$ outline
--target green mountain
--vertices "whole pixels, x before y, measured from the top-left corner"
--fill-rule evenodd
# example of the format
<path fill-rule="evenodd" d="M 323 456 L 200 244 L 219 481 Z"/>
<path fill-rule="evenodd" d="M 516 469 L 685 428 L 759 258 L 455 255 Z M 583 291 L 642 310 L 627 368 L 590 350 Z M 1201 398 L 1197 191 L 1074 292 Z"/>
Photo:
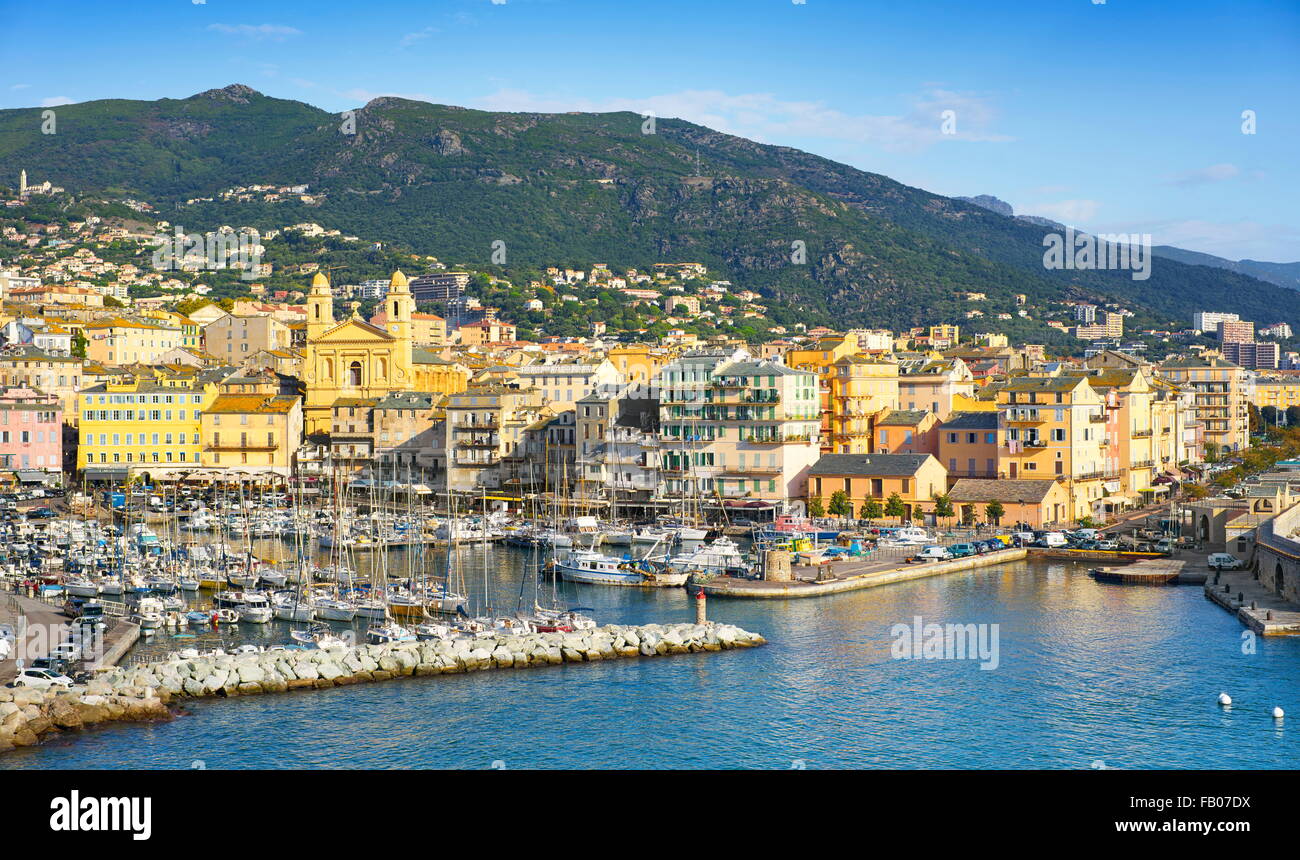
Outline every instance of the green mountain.
<path fill-rule="evenodd" d="M 1235 261 L 1204 253 L 1189 251 L 1170 246 L 1156 246 L 1152 249 L 1156 255 L 1179 261 L 1191 265 L 1200 265 L 1231 270 L 1293 290 L 1300 290 L 1300 262 L 1282 263 L 1250 260 L 1246 259 Z"/>
<path fill-rule="evenodd" d="M 308 220 L 370 238 L 385 238 L 460 264 L 490 266 L 495 243 L 504 242 L 506 271 L 545 264 L 594 262 L 643 267 L 659 261 L 699 261 L 768 296 L 773 319 L 891 327 L 964 320 L 966 290 L 989 296 L 977 328 L 999 330 L 992 315 L 1013 310 L 1013 295 L 1024 292 L 1035 310 L 1069 298 L 1119 302 L 1137 312 L 1136 323 L 1186 325 L 1197 307 L 1236 311 L 1249 320 L 1285 320 L 1300 330 L 1300 306 L 1292 292 L 1239 273 L 1157 258 L 1145 282 L 1118 271 L 1048 271 L 1042 265 L 1044 228 L 790 148 L 764 145 L 679 120 L 659 119 L 650 134 L 641 115 L 494 113 L 392 98 L 378 98 L 349 116 L 263 95 L 237 84 L 178 100 L 93 102 L 57 107 L 57 133 L 41 134 L 41 108 L 0 111 L 0 176 L 15 176 L 24 167 L 33 181 L 49 180 L 77 194 L 105 192 L 149 200 L 176 224 L 199 230 L 230 223 L 272 227 Z M 180 207 L 183 200 L 257 183 L 304 184 L 325 195 L 320 205 L 217 202 Z M 1058 336 L 1042 322 L 1012 322 L 1019 333 Z"/>

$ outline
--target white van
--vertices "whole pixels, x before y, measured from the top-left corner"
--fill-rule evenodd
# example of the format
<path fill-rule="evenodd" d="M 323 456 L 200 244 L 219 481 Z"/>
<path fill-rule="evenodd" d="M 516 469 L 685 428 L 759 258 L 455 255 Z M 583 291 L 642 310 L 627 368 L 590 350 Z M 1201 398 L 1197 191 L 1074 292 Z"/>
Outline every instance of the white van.
<path fill-rule="evenodd" d="M 1075 531 L 1073 535 L 1082 540 L 1098 540 L 1100 532 L 1094 528 L 1082 528 Z"/>
<path fill-rule="evenodd" d="M 1061 532 L 1054 531 L 1052 532 L 1046 532 L 1043 537 L 1043 545 L 1050 548 L 1067 546 L 1069 542 L 1065 535 Z"/>

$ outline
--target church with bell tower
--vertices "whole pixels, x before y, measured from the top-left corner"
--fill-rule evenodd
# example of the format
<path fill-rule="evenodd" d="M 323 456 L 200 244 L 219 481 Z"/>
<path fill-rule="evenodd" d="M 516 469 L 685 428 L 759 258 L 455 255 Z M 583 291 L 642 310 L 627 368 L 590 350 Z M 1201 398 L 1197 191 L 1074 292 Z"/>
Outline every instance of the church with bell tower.
<path fill-rule="evenodd" d="M 400 271 L 393 273 L 384 303 L 387 320 L 385 327 L 374 326 L 357 314 L 358 303 L 353 302 L 351 316 L 336 322 L 333 312 L 333 295 L 328 278 L 322 273 L 315 274 L 307 301 L 307 338 L 303 371 L 306 393 L 304 416 L 307 434 L 330 432 L 332 406 L 339 398 L 380 398 L 390 393 L 417 390 L 416 369 L 414 365 L 412 319 L 415 305 L 406 276 Z"/>

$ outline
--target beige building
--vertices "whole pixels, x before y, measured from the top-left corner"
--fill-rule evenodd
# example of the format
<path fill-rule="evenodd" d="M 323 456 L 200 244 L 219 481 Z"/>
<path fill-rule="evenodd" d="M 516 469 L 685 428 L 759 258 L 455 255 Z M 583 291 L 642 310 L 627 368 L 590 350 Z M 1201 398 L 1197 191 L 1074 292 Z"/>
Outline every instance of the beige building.
<path fill-rule="evenodd" d="M 1249 444 L 1249 424 L 1247 394 L 1248 371 L 1217 356 L 1201 357 L 1191 356 L 1168 361 L 1159 366 L 1159 371 L 1176 383 L 1190 387 L 1194 392 L 1194 407 L 1196 419 L 1203 429 L 1203 443 L 1207 448 L 1212 445 L 1223 451 L 1240 451 Z"/>
<path fill-rule="evenodd" d="M 445 404 L 446 430 L 443 458 L 446 465 L 446 488 L 451 491 L 472 491 L 479 488 L 499 488 L 503 482 L 502 465 L 507 458 L 523 457 L 524 432 L 545 413 L 538 389 L 495 384 L 474 387 L 449 396 Z"/>
<path fill-rule="evenodd" d="M 184 345 L 182 328 L 176 326 L 147 324 L 118 317 L 86 324 L 84 328 L 88 342 L 86 346 L 86 359 L 110 365 L 123 365 L 136 363 L 155 364 L 161 355 Z"/>
<path fill-rule="evenodd" d="M 698 497 L 747 497 L 770 500 L 801 498 L 806 494 L 808 470 L 819 456 L 820 402 L 817 375 L 766 361 L 753 361 L 743 349 L 735 352 L 705 351 L 687 353 L 665 367 L 660 376 L 660 432 L 665 493 Z"/>
<path fill-rule="evenodd" d="M 228 364 L 236 365 L 241 364 L 254 354 L 264 350 L 283 350 L 290 347 L 290 333 L 286 324 L 270 316 L 252 315 L 227 315 L 203 327 L 203 351 Z"/>
<path fill-rule="evenodd" d="M 291 475 L 295 455 L 302 441 L 303 421 L 301 397 L 288 395 L 242 394 L 221 394 L 202 412 L 203 467 L 260 475 L 274 474 L 286 477 Z"/>

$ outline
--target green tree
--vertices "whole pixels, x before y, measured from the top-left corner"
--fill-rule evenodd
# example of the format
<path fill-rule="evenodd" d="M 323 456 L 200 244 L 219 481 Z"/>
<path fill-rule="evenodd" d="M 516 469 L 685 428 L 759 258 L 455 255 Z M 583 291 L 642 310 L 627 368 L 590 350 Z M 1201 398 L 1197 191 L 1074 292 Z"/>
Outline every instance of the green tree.
<path fill-rule="evenodd" d="M 862 504 L 861 516 L 869 521 L 881 518 L 883 515 L 883 509 L 880 502 L 875 499 L 868 499 Z"/>
<path fill-rule="evenodd" d="M 895 492 L 888 497 L 884 510 L 884 515 L 898 518 L 901 523 L 906 512 L 904 503 L 899 493 Z"/>
<path fill-rule="evenodd" d="M 1204 454 L 1205 462 L 1210 463 L 1216 463 L 1219 459 L 1219 447 L 1218 443 L 1212 442 L 1206 442 L 1204 448 Z"/>
<path fill-rule="evenodd" d="M 987 518 L 996 524 L 1000 526 L 1000 519 L 1005 513 L 1004 507 L 1001 502 L 995 500 L 986 505 L 985 510 Z"/>
<path fill-rule="evenodd" d="M 841 490 L 837 490 L 832 493 L 827 511 L 830 515 L 843 518 L 852 515 L 852 505 L 845 491 Z"/>
<path fill-rule="evenodd" d="M 73 356 L 84 359 L 86 356 L 86 348 L 88 344 L 88 340 L 82 330 L 78 329 L 73 333 L 71 350 Z"/>
<path fill-rule="evenodd" d="M 955 512 L 952 501 L 949 495 L 945 494 L 936 494 L 934 497 L 935 506 L 934 511 L 936 518 L 949 520 L 955 516 Z"/>
<path fill-rule="evenodd" d="M 807 505 L 807 512 L 810 517 L 818 518 L 825 515 L 825 511 L 821 497 L 813 497 L 808 500 Z"/>

